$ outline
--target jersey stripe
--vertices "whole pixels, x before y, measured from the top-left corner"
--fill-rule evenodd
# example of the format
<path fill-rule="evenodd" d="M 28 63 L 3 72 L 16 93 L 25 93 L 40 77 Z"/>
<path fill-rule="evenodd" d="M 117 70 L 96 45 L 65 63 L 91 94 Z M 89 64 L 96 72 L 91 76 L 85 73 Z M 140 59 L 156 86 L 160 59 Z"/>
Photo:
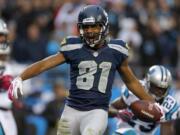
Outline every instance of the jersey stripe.
<path fill-rule="evenodd" d="M 167 120 L 171 120 L 171 118 L 172 114 L 178 110 L 179 106 L 177 103 L 176 103 L 172 109 L 166 114 L 166 118 Z"/>
<path fill-rule="evenodd" d="M 69 51 L 82 48 L 82 44 L 67 44 L 69 45 L 65 45 L 61 47 L 61 51 Z"/>
<path fill-rule="evenodd" d="M 118 51 L 128 56 L 128 49 L 122 46 L 114 44 L 108 44 L 109 47 Z"/>
<path fill-rule="evenodd" d="M 127 88 L 126 87 L 124 94 L 124 95 L 127 99 L 129 96 L 129 92 Z"/>

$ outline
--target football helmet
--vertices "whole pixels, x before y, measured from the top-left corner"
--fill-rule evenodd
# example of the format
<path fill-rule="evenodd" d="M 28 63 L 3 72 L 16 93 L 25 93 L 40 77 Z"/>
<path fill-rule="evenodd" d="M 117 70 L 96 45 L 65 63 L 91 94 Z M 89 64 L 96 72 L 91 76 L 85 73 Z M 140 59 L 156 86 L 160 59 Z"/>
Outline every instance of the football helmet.
<path fill-rule="evenodd" d="M 157 65 L 153 65 L 155 66 L 150 67 L 146 75 L 147 89 L 148 87 L 149 92 L 156 100 L 157 101 L 161 100 L 162 98 L 166 96 L 167 93 L 169 88 L 171 85 L 172 80 L 172 76 L 169 70 L 163 66 Z"/>
<path fill-rule="evenodd" d="M 105 41 L 107 35 L 109 30 L 108 16 L 105 10 L 99 6 L 97 5 L 89 5 L 85 7 L 80 11 L 78 18 L 78 30 L 80 34 L 81 39 L 88 45 L 91 47 L 95 47 L 95 46 L 103 41 Z M 98 33 L 94 32 L 89 32 L 84 30 L 88 27 L 96 27 L 100 26 L 100 31 Z"/>
<path fill-rule="evenodd" d="M 1 18 L 0 20 L 0 70 L 3 69 L 4 69 L 4 65 L 9 55 L 11 50 L 10 51 L 10 47 L 8 41 L 8 36 L 7 38 L 9 31 L 7 27 L 7 25 Z"/>

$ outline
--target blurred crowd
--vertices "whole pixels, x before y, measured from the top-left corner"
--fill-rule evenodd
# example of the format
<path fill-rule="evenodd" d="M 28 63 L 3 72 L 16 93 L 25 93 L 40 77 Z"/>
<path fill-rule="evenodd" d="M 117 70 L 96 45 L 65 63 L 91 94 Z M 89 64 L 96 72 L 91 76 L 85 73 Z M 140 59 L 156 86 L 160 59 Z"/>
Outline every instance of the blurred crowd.
<path fill-rule="evenodd" d="M 130 56 L 129 60 L 133 70 L 139 78 L 143 77 L 144 73 L 148 67 L 157 64 L 162 64 L 170 69 L 174 77 L 174 87 L 177 87 L 177 91 L 180 95 L 180 14 L 180 1 L 176 0 L 0 0 L 0 17 L 6 21 L 10 30 L 9 37 L 12 49 L 11 54 L 11 60 L 23 65 L 30 64 L 52 54 L 58 53 L 60 42 L 64 37 L 78 35 L 76 25 L 77 27 L 77 17 L 80 10 L 84 5 L 91 4 L 99 4 L 107 10 L 109 16 L 110 32 L 110 37 L 122 39 L 128 43 L 130 47 Z M 49 129 L 56 127 L 56 122 L 60 114 L 61 108 L 63 107 L 64 99 L 68 94 L 67 90 L 69 85 L 68 82 L 68 66 L 64 64 L 64 65 L 51 70 L 42 75 L 31 80 L 30 91 L 26 99 L 21 103 L 16 103 L 14 109 L 15 115 L 18 123 L 20 135 L 27 134 L 25 135 L 31 134 L 44 135 L 46 134 L 51 135 L 55 131 Z M 42 127 L 38 127 L 38 125 L 42 125 Z M 27 129 L 24 132 L 23 129 Z"/>

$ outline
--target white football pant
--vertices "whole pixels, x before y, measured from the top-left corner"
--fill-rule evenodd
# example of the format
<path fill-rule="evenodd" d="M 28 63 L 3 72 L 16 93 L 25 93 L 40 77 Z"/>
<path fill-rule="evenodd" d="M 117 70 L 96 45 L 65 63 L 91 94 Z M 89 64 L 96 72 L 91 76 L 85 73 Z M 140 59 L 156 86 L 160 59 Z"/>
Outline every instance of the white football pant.
<path fill-rule="evenodd" d="M 80 111 L 66 105 L 63 112 L 60 120 L 58 124 L 58 128 L 57 135 L 103 135 L 106 129 L 108 120 L 108 112 L 102 109 L 96 109 L 89 111 Z"/>

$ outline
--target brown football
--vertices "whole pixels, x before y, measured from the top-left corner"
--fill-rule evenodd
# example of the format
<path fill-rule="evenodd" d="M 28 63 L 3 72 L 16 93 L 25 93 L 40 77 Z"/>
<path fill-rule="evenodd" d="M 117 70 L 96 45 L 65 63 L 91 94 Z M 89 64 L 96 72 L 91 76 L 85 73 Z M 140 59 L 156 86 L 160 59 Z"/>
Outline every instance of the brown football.
<path fill-rule="evenodd" d="M 162 115 L 161 110 L 152 102 L 144 100 L 140 100 L 133 102 L 130 106 L 130 108 L 136 117 L 141 120 L 147 122 L 155 122 L 159 121 Z"/>

